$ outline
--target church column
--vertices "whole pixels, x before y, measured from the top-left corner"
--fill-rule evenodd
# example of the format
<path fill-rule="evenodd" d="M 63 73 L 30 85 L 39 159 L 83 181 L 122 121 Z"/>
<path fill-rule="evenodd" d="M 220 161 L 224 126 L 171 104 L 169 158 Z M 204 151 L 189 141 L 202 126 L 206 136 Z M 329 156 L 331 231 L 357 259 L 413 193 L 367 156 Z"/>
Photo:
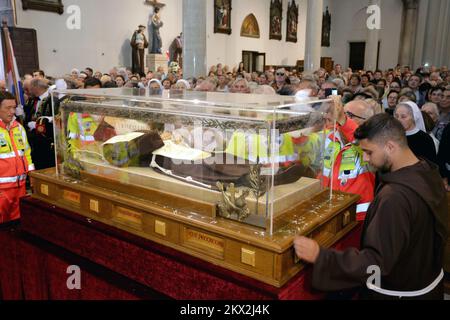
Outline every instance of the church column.
<path fill-rule="evenodd" d="M 377 68 L 378 49 L 379 37 L 379 31 L 376 27 L 375 29 L 368 29 L 367 36 L 365 52 L 365 63 L 364 70 L 370 70 L 375 71 Z M 377 5 L 380 9 L 380 0 L 370 0 L 368 5 Z"/>
<path fill-rule="evenodd" d="M 306 36 L 305 51 L 304 66 L 304 70 L 308 72 L 313 72 L 320 68 L 321 52 L 321 35 L 322 29 L 323 7 L 323 0 L 308 0 L 307 9 L 307 17 Z"/>
<path fill-rule="evenodd" d="M 420 0 L 418 10 L 419 13 L 418 16 L 415 44 L 414 52 L 412 69 L 416 69 L 423 64 L 425 49 L 424 51 L 426 38 L 429 35 L 427 31 L 428 18 L 430 2 L 432 0 Z"/>
<path fill-rule="evenodd" d="M 449 60 L 449 44 L 448 46 L 449 34 L 450 20 L 449 16 L 450 8 L 450 1 L 440 1 L 440 11 L 437 30 L 438 32 L 436 39 L 436 47 L 434 55 L 433 64 L 438 67 L 442 66 L 447 64 Z"/>
<path fill-rule="evenodd" d="M 403 20 L 400 45 L 399 62 L 400 65 L 406 65 L 411 66 L 413 62 L 414 50 L 415 47 L 416 29 L 418 18 L 418 8 L 419 4 L 418 0 L 403 0 Z"/>
<path fill-rule="evenodd" d="M 207 0 L 183 0 L 183 76 L 184 78 L 204 76 L 207 74 L 206 59 L 206 32 Z"/>

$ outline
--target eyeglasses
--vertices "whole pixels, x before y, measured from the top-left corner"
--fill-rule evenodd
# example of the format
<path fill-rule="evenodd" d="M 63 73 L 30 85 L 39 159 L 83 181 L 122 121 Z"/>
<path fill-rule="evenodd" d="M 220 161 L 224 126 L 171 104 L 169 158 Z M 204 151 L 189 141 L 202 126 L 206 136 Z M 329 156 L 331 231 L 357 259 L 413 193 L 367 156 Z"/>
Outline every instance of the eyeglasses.
<path fill-rule="evenodd" d="M 285 76 L 285 73 L 276 73 L 276 76 Z"/>
<path fill-rule="evenodd" d="M 351 119 L 355 118 L 363 120 L 365 120 L 367 119 L 356 115 L 349 111 L 346 111 L 345 114 Z"/>

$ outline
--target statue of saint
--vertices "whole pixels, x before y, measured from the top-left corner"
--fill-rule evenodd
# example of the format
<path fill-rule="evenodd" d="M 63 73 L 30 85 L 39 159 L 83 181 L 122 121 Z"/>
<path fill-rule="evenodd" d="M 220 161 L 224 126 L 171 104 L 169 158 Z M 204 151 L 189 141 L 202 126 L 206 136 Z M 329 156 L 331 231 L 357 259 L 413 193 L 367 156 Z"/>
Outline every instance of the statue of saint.
<path fill-rule="evenodd" d="M 169 47 L 169 50 L 170 62 L 177 62 L 180 67 L 182 67 L 182 56 L 183 46 L 182 33 L 180 33 L 180 35 L 175 38 Z"/>
<path fill-rule="evenodd" d="M 149 39 L 149 53 L 157 54 L 161 54 L 162 42 L 159 29 L 163 26 L 163 22 L 161 21 L 159 13 L 160 9 L 159 7 L 155 7 L 153 13 L 153 9 L 150 13 L 148 25 Z"/>
<path fill-rule="evenodd" d="M 149 44 L 147 39 L 144 33 L 145 26 L 139 24 L 138 30 L 135 31 L 132 37 L 130 44 L 132 48 L 132 72 L 135 73 L 144 74 L 145 61 L 144 58 L 145 52 L 145 48 L 147 48 Z"/>

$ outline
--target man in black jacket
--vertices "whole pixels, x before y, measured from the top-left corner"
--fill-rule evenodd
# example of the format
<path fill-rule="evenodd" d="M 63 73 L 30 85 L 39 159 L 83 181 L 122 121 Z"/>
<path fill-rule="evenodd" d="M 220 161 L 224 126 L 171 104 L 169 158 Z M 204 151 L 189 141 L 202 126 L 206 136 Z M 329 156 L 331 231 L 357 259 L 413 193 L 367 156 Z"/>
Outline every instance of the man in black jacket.
<path fill-rule="evenodd" d="M 438 158 L 439 166 L 440 164 L 441 176 L 443 177 L 444 183 L 445 188 L 450 192 L 450 122 L 443 131 L 439 149 Z"/>
<path fill-rule="evenodd" d="M 49 92 L 47 81 L 37 78 L 30 81 L 30 92 L 32 97 L 24 108 L 25 113 L 24 126 L 26 129 L 29 142 L 31 146 L 32 152 L 31 156 L 35 164 L 36 170 L 39 170 L 56 166 L 55 165 L 55 155 L 54 146 L 53 123 L 52 98 Z"/>
<path fill-rule="evenodd" d="M 425 160 L 418 159 L 408 147 L 404 130 L 400 122 L 387 114 L 378 114 L 361 125 L 355 132 L 355 136 L 364 152 L 364 158 L 374 167 L 378 169 L 378 185 L 375 192 L 375 197 L 368 210 L 361 238 L 361 250 L 350 248 L 343 252 L 320 248 L 314 240 L 297 236 L 293 245 L 299 258 L 314 264 L 313 275 L 313 286 L 320 290 L 333 291 L 358 287 L 362 287 L 362 298 L 375 299 L 443 299 L 443 255 L 448 232 L 447 227 L 448 215 L 447 198 L 437 166 Z"/>

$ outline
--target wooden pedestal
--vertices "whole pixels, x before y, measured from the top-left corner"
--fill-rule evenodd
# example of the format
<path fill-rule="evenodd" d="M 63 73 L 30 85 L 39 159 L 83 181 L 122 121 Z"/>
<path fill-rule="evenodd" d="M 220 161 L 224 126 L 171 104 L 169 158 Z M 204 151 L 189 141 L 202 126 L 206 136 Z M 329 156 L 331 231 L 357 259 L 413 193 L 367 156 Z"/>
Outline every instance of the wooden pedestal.
<path fill-rule="evenodd" d="M 147 54 L 146 57 L 146 64 L 147 68 L 155 73 L 158 68 L 158 67 L 162 67 L 165 73 L 169 72 L 168 71 L 168 62 L 166 57 L 162 54 Z"/>
<path fill-rule="evenodd" d="M 183 252 L 228 269 L 280 288 L 302 269 L 303 265 L 296 257 L 292 245 L 295 234 L 316 238 L 321 246 L 330 247 L 357 225 L 356 218 L 356 202 L 359 196 L 335 192 L 332 200 L 328 201 L 328 192 L 325 191 L 298 205 L 295 212 L 291 212 L 281 220 L 273 222 L 279 229 L 271 236 L 261 229 L 218 217 L 214 218 L 187 212 L 180 212 L 144 199 L 153 197 L 136 197 L 117 192 L 114 185 L 105 185 L 103 189 L 85 182 L 76 181 L 57 175 L 54 168 L 31 173 L 33 188 L 33 197 L 75 212 L 90 218 Z M 172 195 L 173 199 L 169 203 L 189 201 Z"/>

